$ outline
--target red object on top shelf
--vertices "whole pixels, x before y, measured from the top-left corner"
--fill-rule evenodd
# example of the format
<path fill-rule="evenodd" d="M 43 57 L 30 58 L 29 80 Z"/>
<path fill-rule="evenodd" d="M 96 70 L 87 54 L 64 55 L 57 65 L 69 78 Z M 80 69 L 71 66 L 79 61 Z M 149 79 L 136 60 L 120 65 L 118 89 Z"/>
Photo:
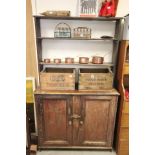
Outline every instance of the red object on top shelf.
<path fill-rule="evenodd" d="M 118 5 L 118 0 L 105 0 L 102 4 L 101 8 L 99 12 L 99 16 L 109 17 L 113 16 L 114 17 L 116 13 L 117 3 Z"/>

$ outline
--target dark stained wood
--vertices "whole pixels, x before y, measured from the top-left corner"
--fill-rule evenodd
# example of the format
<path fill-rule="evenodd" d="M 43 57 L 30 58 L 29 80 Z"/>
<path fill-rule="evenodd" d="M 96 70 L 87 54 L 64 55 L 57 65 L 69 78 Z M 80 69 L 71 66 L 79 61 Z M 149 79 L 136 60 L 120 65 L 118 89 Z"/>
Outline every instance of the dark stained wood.
<path fill-rule="evenodd" d="M 60 38 L 46 37 L 37 37 L 38 40 L 46 39 L 55 40 L 85 40 L 92 41 L 90 40 L 95 41 L 105 41 L 118 40 L 114 38 L 105 38 L 107 37 L 103 38 L 89 38 L 91 39 L 83 38 Z"/>
<path fill-rule="evenodd" d="M 79 144 L 80 139 L 78 138 L 80 138 L 79 135 L 79 122 L 81 118 L 81 107 L 82 109 L 81 104 L 80 97 L 78 96 L 73 96 L 73 115 L 78 117 L 79 115 L 79 118 L 75 119 L 77 118 L 73 118 L 72 123 L 73 121 L 73 144 L 74 146 L 78 146 Z"/>
<path fill-rule="evenodd" d="M 85 147 L 79 146 L 38 146 L 39 149 L 50 150 L 77 150 L 75 151 L 80 150 L 99 150 L 103 151 L 107 150 L 108 151 L 112 151 L 112 147 L 100 147 L 94 146 L 96 147 L 91 146 L 89 147 L 83 146 Z"/>
<path fill-rule="evenodd" d="M 38 38 L 36 38 L 36 42 L 37 54 L 37 59 L 38 61 L 37 62 L 41 61 L 42 59 L 42 41 L 37 39 Z M 40 24 L 40 20 L 36 18 L 34 19 L 35 25 L 35 31 L 36 35 L 35 33 L 36 36 L 37 37 L 41 36 Z M 39 71 L 40 72 L 42 68 L 43 67 L 39 65 L 39 64 L 38 62 L 38 67 Z"/>
<path fill-rule="evenodd" d="M 115 34 L 114 38 L 118 39 L 116 40 L 121 40 L 122 39 L 123 27 L 123 20 L 121 19 L 119 20 L 117 20 L 116 23 L 115 30 Z"/>
<path fill-rule="evenodd" d="M 40 20 L 36 18 L 34 18 L 35 25 L 36 37 L 40 37 L 41 36 L 41 32 L 40 29 L 41 31 L 40 26 Z"/>
<path fill-rule="evenodd" d="M 38 56 L 38 61 L 42 61 L 42 51 L 41 53 L 42 49 L 42 44 L 41 40 L 36 40 L 37 44 L 37 48 Z"/>
<path fill-rule="evenodd" d="M 83 96 L 81 102 L 82 105 L 83 103 L 83 111 L 84 109 L 83 118 L 83 124 L 80 125 L 79 130 L 81 130 L 80 135 L 81 145 L 86 146 L 103 146 L 110 147 L 112 146 L 113 136 L 114 127 L 115 117 L 117 105 L 116 97 L 108 96 Z"/>
<path fill-rule="evenodd" d="M 48 16 L 37 15 L 33 16 L 34 18 L 39 19 L 46 19 L 61 20 L 89 20 L 92 21 L 90 20 L 99 21 L 115 21 L 123 18 L 121 17 L 54 17 Z"/>
<path fill-rule="evenodd" d="M 46 90 L 36 89 L 34 92 L 34 94 L 47 95 L 45 94 L 54 95 L 91 95 L 96 96 L 100 95 L 107 96 L 107 95 L 114 96 L 118 96 L 119 94 L 117 90 L 116 89 L 106 90 L 99 90 L 95 91 L 89 90 L 75 90 L 59 91 L 50 91 Z"/>
<path fill-rule="evenodd" d="M 116 116 L 117 107 L 118 97 L 117 98 L 116 96 L 112 98 L 109 113 L 109 119 L 108 128 L 109 130 L 107 132 L 107 137 L 108 141 L 107 146 L 112 146 L 113 145 L 114 133 L 115 124 Z"/>
<path fill-rule="evenodd" d="M 117 104 L 117 96 L 99 96 L 93 95 L 95 96 L 86 95 L 82 96 L 76 95 L 71 96 L 69 95 L 49 95 L 35 95 L 38 123 L 38 132 L 39 148 L 71 148 L 73 147 L 86 149 L 87 148 L 92 148 L 112 149 L 113 133 L 115 121 L 115 116 Z"/>
<path fill-rule="evenodd" d="M 117 65 L 118 53 L 119 41 L 115 41 L 113 45 L 113 49 L 112 62 L 114 65 L 113 69 L 114 81 L 113 79 L 114 83 L 113 84 L 114 88 L 116 88 L 116 82 L 115 84 L 116 78 Z"/>
<path fill-rule="evenodd" d="M 29 124 L 29 120 L 27 119 L 29 119 L 26 113 L 26 146 L 27 150 L 29 150 L 30 146 L 30 137 Z M 28 152 L 29 152 L 30 151 L 28 151 Z"/>
<path fill-rule="evenodd" d="M 37 115 L 38 119 L 39 131 L 38 130 L 39 140 L 39 145 L 42 146 L 60 146 L 58 145 L 63 146 L 71 145 L 72 143 L 72 136 L 71 138 L 72 132 L 72 126 L 68 123 L 70 115 L 71 101 L 71 97 L 69 96 L 52 96 L 44 95 L 42 96 L 36 96 Z"/>
<path fill-rule="evenodd" d="M 63 68 L 62 65 L 66 65 L 68 69 L 70 65 L 71 67 L 72 65 L 72 69 L 74 64 L 74 66 L 79 66 L 80 69 L 81 67 L 82 66 L 86 67 L 89 66 L 93 67 L 94 66 L 98 68 L 98 67 L 103 66 L 113 66 L 113 64 L 111 63 L 95 64 L 90 63 L 86 64 L 80 64 L 78 63 L 68 64 L 64 62 L 60 63 L 61 64 L 56 64 L 53 62 L 47 63 L 43 62 L 39 62 L 39 64 L 46 65 L 53 65 L 54 66 L 55 64 L 55 67 L 61 66 L 61 68 Z"/>

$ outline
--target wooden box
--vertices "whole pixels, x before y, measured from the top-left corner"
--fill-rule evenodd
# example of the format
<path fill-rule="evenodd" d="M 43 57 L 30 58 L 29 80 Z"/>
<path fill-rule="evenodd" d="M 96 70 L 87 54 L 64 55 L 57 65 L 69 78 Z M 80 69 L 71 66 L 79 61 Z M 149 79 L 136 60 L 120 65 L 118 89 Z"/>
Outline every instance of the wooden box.
<path fill-rule="evenodd" d="M 43 70 L 40 74 L 40 81 L 41 89 L 46 90 L 75 90 L 75 70 L 73 69 L 63 69 L 49 68 L 45 68 L 45 70 Z"/>
<path fill-rule="evenodd" d="M 112 89 L 113 87 L 113 74 L 110 69 L 81 69 L 79 75 L 79 90 L 95 90 Z"/>

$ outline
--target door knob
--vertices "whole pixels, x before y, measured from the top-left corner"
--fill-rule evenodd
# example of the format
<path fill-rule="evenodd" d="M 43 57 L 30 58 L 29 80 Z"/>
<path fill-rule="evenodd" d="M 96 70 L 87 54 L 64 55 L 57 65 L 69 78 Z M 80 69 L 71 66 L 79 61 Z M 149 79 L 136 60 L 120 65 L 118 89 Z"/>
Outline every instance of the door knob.
<path fill-rule="evenodd" d="M 82 121 L 80 121 L 80 125 L 83 125 L 84 122 Z"/>
<path fill-rule="evenodd" d="M 72 121 L 71 120 L 67 123 L 70 125 L 72 125 Z"/>

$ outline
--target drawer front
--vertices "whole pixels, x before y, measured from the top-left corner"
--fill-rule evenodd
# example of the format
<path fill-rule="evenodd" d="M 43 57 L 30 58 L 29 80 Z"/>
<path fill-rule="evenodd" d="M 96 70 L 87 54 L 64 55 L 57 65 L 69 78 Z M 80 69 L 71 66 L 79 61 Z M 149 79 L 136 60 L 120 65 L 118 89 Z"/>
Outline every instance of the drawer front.
<path fill-rule="evenodd" d="M 124 100 L 123 107 L 123 113 L 129 114 L 129 102 L 125 101 Z"/>
<path fill-rule="evenodd" d="M 129 128 L 121 128 L 120 131 L 120 140 L 128 140 L 129 138 Z"/>
<path fill-rule="evenodd" d="M 121 127 L 129 127 L 129 115 L 127 114 L 122 114 L 121 125 Z"/>

